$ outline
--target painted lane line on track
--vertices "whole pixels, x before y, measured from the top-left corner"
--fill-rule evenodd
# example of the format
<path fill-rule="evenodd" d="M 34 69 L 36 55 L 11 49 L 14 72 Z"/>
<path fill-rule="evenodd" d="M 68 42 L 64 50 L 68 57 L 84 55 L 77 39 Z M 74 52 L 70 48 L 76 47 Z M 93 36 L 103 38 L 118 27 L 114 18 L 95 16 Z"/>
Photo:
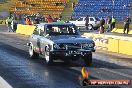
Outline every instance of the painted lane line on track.
<path fill-rule="evenodd" d="M 99 68 L 101 69 L 105 71 L 106 71 L 117 74 L 122 76 L 127 77 L 132 79 L 132 75 L 130 75 L 122 73 L 115 71 L 113 71 L 109 69 L 103 68 Z"/>
<path fill-rule="evenodd" d="M 0 75 L 0 88 L 14 88 L 9 84 L 8 84 Z"/>

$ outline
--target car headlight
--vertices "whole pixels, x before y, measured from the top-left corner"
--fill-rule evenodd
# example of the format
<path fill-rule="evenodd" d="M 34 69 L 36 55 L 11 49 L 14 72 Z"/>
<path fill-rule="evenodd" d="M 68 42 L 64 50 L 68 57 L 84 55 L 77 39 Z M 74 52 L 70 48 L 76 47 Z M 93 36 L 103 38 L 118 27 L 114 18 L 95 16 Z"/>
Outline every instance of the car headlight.
<path fill-rule="evenodd" d="M 93 48 L 95 45 L 93 41 L 92 43 L 88 43 L 82 44 L 82 48 L 84 49 Z"/>
<path fill-rule="evenodd" d="M 90 43 L 89 46 L 91 48 L 92 48 L 96 45 L 94 43 Z"/>
<path fill-rule="evenodd" d="M 66 45 L 64 44 L 54 44 L 53 48 L 54 46 L 54 49 L 65 50 L 66 49 Z"/>
<path fill-rule="evenodd" d="M 84 44 L 82 45 L 83 49 L 88 49 L 89 48 L 89 44 L 85 43 L 87 44 Z"/>
<path fill-rule="evenodd" d="M 55 49 L 60 49 L 59 44 L 54 44 L 53 47 Z"/>

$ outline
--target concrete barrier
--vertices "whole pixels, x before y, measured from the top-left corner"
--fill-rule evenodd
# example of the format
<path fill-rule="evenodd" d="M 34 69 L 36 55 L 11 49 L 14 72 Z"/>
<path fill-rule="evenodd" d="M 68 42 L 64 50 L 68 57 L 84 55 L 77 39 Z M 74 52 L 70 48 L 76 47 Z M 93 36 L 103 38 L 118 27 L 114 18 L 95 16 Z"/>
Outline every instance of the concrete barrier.
<path fill-rule="evenodd" d="M 92 39 L 94 40 L 96 47 L 96 49 L 108 50 L 108 39 L 106 39 L 101 37 L 97 37 Z"/>
<path fill-rule="evenodd" d="M 119 53 L 130 55 L 132 55 L 132 41 L 120 40 L 119 41 Z"/>
<path fill-rule="evenodd" d="M 128 55 L 132 55 L 132 37 L 124 36 L 111 35 L 103 34 L 89 33 L 84 33 L 82 36 L 84 37 L 93 39 L 95 43 L 96 47 L 96 49 L 99 49 L 107 51 L 119 53 Z"/>
<path fill-rule="evenodd" d="M 128 55 L 132 55 L 132 41 L 122 40 L 113 39 L 109 39 L 108 47 L 108 51 L 119 53 Z"/>
<path fill-rule="evenodd" d="M 35 26 L 31 25 L 26 25 L 18 24 L 17 27 L 16 33 L 27 35 L 31 35 L 33 32 L 35 28 Z"/>
<path fill-rule="evenodd" d="M 84 33 L 82 36 L 84 37 L 93 39 L 96 45 L 96 49 L 107 50 L 108 50 L 108 41 L 109 37 L 107 37 L 107 36 L 103 34 L 99 34 L 89 33 Z"/>
<path fill-rule="evenodd" d="M 0 20 L 0 25 L 5 25 L 6 24 L 6 20 Z"/>
<path fill-rule="evenodd" d="M 108 51 L 119 53 L 119 40 L 115 39 L 109 39 L 108 42 Z"/>
<path fill-rule="evenodd" d="M 123 33 L 123 30 L 125 29 L 121 29 L 115 28 L 111 31 L 114 32 L 119 33 Z M 132 30 L 130 30 L 128 34 L 132 34 Z"/>

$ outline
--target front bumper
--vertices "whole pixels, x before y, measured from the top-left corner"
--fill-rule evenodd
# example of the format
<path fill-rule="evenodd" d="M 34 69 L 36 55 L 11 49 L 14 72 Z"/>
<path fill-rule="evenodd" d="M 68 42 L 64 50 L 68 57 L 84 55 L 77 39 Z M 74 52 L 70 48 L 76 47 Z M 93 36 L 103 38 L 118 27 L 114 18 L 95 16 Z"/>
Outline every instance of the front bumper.
<path fill-rule="evenodd" d="M 95 52 L 95 49 L 91 50 L 57 50 L 51 51 L 52 54 L 58 56 L 84 56 L 90 53 Z"/>

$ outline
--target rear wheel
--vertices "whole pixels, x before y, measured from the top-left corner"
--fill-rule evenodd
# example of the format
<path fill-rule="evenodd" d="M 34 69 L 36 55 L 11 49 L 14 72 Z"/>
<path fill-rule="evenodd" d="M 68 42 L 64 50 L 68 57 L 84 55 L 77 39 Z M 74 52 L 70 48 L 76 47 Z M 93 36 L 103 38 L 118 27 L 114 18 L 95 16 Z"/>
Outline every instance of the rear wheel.
<path fill-rule="evenodd" d="M 34 53 L 33 46 L 29 46 L 29 55 L 31 59 L 35 59 L 39 58 L 39 54 L 35 52 Z"/>
<path fill-rule="evenodd" d="M 98 30 L 99 27 L 94 27 L 94 30 Z"/>
<path fill-rule="evenodd" d="M 93 29 L 93 25 L 89 24 L 88 27 L 89 30 L 92 30 Z"/>

